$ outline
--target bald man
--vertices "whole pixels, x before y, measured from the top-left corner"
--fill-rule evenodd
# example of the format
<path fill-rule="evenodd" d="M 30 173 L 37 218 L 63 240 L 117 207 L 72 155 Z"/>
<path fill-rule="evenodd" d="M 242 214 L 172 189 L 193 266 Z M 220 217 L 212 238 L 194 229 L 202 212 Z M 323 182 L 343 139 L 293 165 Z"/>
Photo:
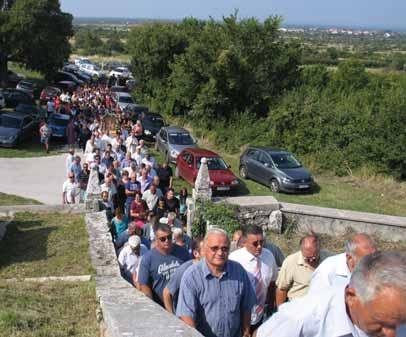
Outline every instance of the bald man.
<path fill-rule="evenodd" d="M 323 251 L 320 251 L 320 242 L 318 237 L 314 234 L 303 237 L 300 241 L 301 250 L 287 257 L 284 261 L 281 267 L 276 283 L 277 288 L 276 293 L 276 305 L 278 306 L 284 303 L 287 299 L 292 300 L 303 296 L 307 294 L 308 289 L 313 271 L 318 267 L 319 263 L 327 257 L 327 253 Z"/>
<path fill-rule="evenodd" d="M 309 290 L 309 293 L 318 292 L 322 289 L 337 285 L 347 285 L 350 279 L 351 274 L 359 262 L 364 256 L 374 253 L 377 249 L 374 241 L 368 234 L 360 233 L 355 235 L 345 243 L 345 251 L 344 253 L 332 256 L 323 261 L 313 273 Z"/>

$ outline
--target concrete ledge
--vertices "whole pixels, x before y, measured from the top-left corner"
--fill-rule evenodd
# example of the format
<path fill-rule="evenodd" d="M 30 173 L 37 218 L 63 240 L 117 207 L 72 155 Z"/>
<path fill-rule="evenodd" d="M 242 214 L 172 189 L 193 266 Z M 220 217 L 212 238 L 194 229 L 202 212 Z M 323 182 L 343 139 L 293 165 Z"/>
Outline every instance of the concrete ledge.
<path fill-rule="evenodd" d="M 131 286 L 120 277 L 97 277 L 96 282 L 97 296 L 99 297 L 104 320 L 108 334 L 112 337 L 124 336 L 129 337 L 155 337 L 159 336 L 166 337 L 202 337 L 200 333 L 185 324 L 175 316 L 170 314 L 139 291 Z"/>
<path fill-rule="evenodd" d="M 85 208 L 84 204 L 75 204 L 73 205 L 24 205 L 4 206 L 0 206 L 0 216 L 4 216 L 6 217 L 19 212 L 42 213 L 51 213 L 55 212 L 62 213 L 85 213 Z"/>
<path fill-rule="evenodd" d="M 389 216 L 385 215 L 336 209 L 311 206 L 287 203 L 281 203 L 281 210 L 286 220 L 294 222 L 300 231 L 308 231 L 312 230 L 316 232 L 332 235 L 343 235 L 348 229 L 352 229 L 358 232 L 364 232 L 375 235 L 380 238 L 391 241 L 401 241 L 406 240 L 406 217 Z"/>
<path fill-rule="evenodd" d="M 262 210 L 266 209 L 269 210 L 279 210 L 280 206 L 278 201 L 274 197 L 270 196 L 255 196 L 251 197 L 231 197 L 223 199 L 225 202 L 243 208 L 261 209 Z"/>
<path fill-rule="evenodd" d="M 203 337 L 200 333 L 169 313 L 131 285 L 122 278 L 110 234 L 105 211 L 86 214 L 85 220 L 89 236 L 89 249 L 93 266 L 96 270 L 96 292 L 98 296 L 103 318 L 101 331 L 103 337 Z"/>

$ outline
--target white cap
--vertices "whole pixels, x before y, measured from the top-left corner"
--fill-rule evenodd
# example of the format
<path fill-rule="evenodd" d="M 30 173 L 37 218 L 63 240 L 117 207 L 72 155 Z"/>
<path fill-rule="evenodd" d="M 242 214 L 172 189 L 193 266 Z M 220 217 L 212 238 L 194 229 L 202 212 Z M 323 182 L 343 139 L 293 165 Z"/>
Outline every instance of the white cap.
<path fill-rule="evenodd" d="M 141 242 L 141 241 L 140 237 L 136 235 L 133 235 L 129 237 L 128 242 L 128 243 L 131 248 L 135 248 L 139 246 L 140 246 Z"/>
<path fill-rule="evenodd" d="M 164 224 L 168 224 L 168 218 L 166 217 L 162 217 L 161 219 L 160 217 L 159 223 Z"/>

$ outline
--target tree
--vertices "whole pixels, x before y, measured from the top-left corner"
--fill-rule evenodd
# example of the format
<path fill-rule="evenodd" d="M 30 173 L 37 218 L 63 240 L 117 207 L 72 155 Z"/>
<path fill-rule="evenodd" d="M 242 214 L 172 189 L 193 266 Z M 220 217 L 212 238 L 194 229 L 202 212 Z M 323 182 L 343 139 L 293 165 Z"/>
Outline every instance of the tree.
<path fill-rule="evenodd" d="M 38 71 L 44 74 L 46 78 L 51 78 L 53 73 L 62 65 L 64 60 L 70 55 L 70 49 L 69 38 L 73 35 L 72 22 L 73 18 L 71 14 L 65 13 L 61 11 L 59 0 L 22 0 L 8 1 L 8 6 L 4 7 L 6 0 L 0 0 L 0 4 L 3 9 L 0 13 L 0 83 L 4 86 L 7 81 L 8 61 L 14 61 L 24 64 L 27 68 Z"/>

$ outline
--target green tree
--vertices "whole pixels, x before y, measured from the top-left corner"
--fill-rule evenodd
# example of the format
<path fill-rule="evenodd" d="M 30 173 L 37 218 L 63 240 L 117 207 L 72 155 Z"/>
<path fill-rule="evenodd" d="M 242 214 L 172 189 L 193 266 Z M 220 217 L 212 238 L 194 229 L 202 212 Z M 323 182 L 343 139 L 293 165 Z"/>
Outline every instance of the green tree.
<path fill-rule="evenodd" d="M 63 64 L 63 60 L 69 56 L 70 52 L 69 38 L 73 35 L 72 24 L 72 15 L 61 11 L 59 0 L 13 0 L 8 8 L 3 8 L 4 0 L 0 4 L 3 9 L 0 13 L 0 83 L 5 84 L 7 80 L 8 61 L 14 61 L 24 64 L 27 68 L 42 72 L 48 79 Z"/>

